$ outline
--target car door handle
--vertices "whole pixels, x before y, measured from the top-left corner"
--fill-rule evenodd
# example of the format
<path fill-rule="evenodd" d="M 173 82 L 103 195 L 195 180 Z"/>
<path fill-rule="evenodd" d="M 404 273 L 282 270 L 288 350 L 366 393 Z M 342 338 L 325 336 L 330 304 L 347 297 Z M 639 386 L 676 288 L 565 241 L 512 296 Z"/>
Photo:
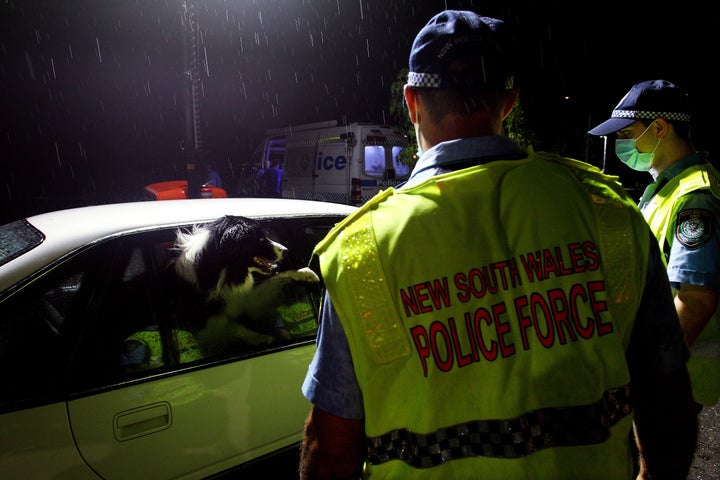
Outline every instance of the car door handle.
<path fill-rule="evenodd" d="M 172 412 L 169 402 L 159 402 L 118 413 L 114 416 L 113 423 L 113 429 L 114 435 L 117 441 L 125 441 L 160 431 L 169 428 L 172 423 Z"/>

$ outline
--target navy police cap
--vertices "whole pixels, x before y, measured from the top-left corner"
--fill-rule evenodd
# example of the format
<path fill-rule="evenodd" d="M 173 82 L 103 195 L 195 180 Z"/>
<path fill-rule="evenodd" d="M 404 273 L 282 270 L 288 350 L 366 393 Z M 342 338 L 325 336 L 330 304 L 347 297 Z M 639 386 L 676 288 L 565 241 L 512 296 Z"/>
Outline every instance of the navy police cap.
<path fill-rule="evenodd" d="M 469 89 L 505 90 L 513 87 L 512 48 L 506 24 L 502 20 L 483 16 L 471 11 L 453 10 L 445 10 L 432 18 L 420 31 L 413 42 L 409 59 L 409 71 L 407 85 L 415 87 Z"/>
<path fill-rule="evenodd" d="M 605 136 L 618 131 L 630 125 L 639 119 L 650 120 L 657 118 L 663 118 L 669 121 L 690 122 L 691 116 L 691 107 L 687 93 L 675 84 L 666 80 L 659 79 L 645 81 L 634 85 L 613 110 L 610 118 L 587 132 L 592 135 Z"/>

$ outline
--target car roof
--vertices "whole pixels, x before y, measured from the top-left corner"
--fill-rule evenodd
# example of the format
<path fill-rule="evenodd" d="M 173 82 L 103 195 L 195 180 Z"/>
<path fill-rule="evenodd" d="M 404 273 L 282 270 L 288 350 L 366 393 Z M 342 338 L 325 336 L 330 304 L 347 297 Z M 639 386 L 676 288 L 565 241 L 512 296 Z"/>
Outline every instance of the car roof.
<path fill-rule="evenodd" d="M 225 215 L 236 215 L 254 218 L 290 217 L 345 216 L 357 210 L 355 206 L 326 202 L 279 198 L 209 198 L 201 199 L 146 201 L 99 205 L 48 212 L 28 217 L 27 221 L 41 232 L 45 238 L 41 244 L 0 266 L 0 293 L 36 271 L 75 250 L 92 243 L 126 233 L 207 222 Z"/>

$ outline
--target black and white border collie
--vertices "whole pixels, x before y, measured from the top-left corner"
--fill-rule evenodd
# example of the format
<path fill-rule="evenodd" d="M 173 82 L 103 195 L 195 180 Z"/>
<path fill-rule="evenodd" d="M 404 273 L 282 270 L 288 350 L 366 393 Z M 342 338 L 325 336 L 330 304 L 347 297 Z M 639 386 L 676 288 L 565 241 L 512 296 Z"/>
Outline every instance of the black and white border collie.
<path fill-rule="evenodd" d="M 246 217 L 227 215 L 207 224 L 194 226 L 190 232 L 178 231 L 176 241 L 179 255 L 175 261 L 175 272 L 179 277 L 192 285 L 204 295 L 206 302 L 217 304 L 216 308 L 196 335 L 198 341 L 208 355 L 219 352 L 230 343 L 239 341 L 252 346 L 271 343 L 276 339 L 273 335 L 277 315 L 275 308 L 279 302 L 283 287 L 292 281 L 305 282 L 319 282 L 319 276 L 309 268 L 276 272 L 278 263 L 282 261 L 287 252 L 287 247 L 269 238 L 269 232 L 257 221 Z"/>

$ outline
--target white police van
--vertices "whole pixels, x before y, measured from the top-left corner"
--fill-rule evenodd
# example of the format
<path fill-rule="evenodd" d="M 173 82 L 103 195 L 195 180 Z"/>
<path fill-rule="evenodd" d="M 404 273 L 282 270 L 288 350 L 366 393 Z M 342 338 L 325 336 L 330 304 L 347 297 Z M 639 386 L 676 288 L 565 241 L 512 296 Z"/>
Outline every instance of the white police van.
<path fill-rule="evenodd" d="M 412 167 L 398 162 L 400 151 L 408 145 L 407 138 L 398 127 L 366 123 L 353 123 L 339 126 L 337 121 L 332 120 L 268 130 L 261 144 L 257 147 L 253 156 L 253 162 L 263 166 L 265 160 L 277 159 L 283 171 L 282 190 L 283 197 L 316 200 L 355 205 L 361 205 L 381 190 L 395 186 L 407 180 Z"/>

